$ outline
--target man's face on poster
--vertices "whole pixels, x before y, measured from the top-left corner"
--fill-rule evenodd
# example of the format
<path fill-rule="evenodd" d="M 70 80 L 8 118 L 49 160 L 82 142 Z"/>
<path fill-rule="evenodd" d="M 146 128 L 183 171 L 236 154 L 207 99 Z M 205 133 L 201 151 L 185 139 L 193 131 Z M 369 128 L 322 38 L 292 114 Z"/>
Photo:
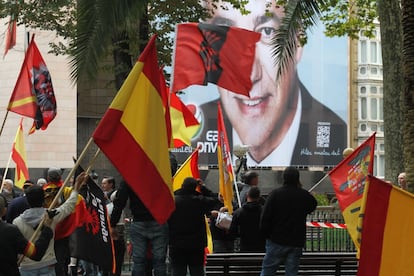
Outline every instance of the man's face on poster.
<path fill-rule="evenodd" d="M 246 15 L 242 15 L 239 10 L 235 9 L 229 4 L 225 2 L 215 3 L 216 7 L 209 22 L 213 24 L 239 27 L 261 33 L 261 39 L 256 45 L 256 54 L 251 77 L 253 84 L 250 94 L 250 98 L 242 95 L 233 93 L 223 88 L 219 88 L 221 100 L 227 115 L 243 144 L 248 145 L 250 154 L 259 163 L 280 144 L 289 128 L 296 112 L 298 91 L 298 82 L 296 74 L 296 64 L 291 64 L 278 81 L 276 78 L 277 70 L 272 53 L 272 38 L 279 26 L 284 15 L 283 8 L 275 5 L 274 1 L 258 0 L 251 0 L 245 7 L 250 13 Z M 297 61 L 299 59 L 301 49 L 298 49 Z"/>

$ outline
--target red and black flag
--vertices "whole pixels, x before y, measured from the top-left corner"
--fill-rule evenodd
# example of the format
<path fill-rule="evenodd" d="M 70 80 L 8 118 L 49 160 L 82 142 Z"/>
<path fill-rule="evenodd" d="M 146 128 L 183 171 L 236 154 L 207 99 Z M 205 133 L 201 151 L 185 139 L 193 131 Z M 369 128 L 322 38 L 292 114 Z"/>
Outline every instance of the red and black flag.
<path fill-rule="evenodd" d="M 57 107 L 51 77 L 48 69 L 32 36 L 32 38 L 26 53 L 24 61 L 18 78 L 9 102 L 8 110 L 34 119 L 33 127 L 30 131 L 32 134 L 35 130 L 40 129 L 45 130 L 49 124 L 56 116 Z"/>
<path fill-rule="evenodd" d="M 176 92 L 193 84 L 204 85 L 208 83 L 213 83 L 232 92 L 242 94 L 248 96 L 252 86 L 251 75 L 255 55 L 256 43 L 260 38 L 260 34 L 255 32 L 234 27 L 216 25 L 199 23 L 184 23 L 177 25 L 174 59 L 173 74 L 173 79 L 171 92 Z"/>
<path fill-rule="evenodd" d="M 71 252 L 72 256 L 92 263 L 98 265 L 103 271 L 115 271 L 115 265 L 112 239 L 110 233 L 110 223 L 108 217 L 106 205 L 106 200 L 103 192 L 100 187 L 96 184 L 94 180 L 89 177 L 86 184 L 81 189 L 80 194 L 84 197 L 87 211 L 85 217 L 85 223 L 74 231 L 71 237 Z M 84 170 L 79 166 L 75 174 L 75 176 L 80 174 Z"/>

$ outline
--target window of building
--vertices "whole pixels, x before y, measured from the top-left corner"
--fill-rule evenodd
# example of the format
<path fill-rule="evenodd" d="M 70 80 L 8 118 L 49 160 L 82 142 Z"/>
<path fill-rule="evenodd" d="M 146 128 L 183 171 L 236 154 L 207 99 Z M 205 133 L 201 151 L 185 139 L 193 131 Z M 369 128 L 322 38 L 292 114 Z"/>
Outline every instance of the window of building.
<path fill-rule="evenodd" d="M 367 99 L 365 97 L 361 97 L 360 100 L 360 112 L 361 118 L 362 120 L 366 120 L 367 118 Z"/>
<path fill-rule="evenodd" d="M 367 42 L 365 40 L 361 40 L 363 41 L 360 41 L 360 62 L 363 63 L 367 63 Z"/>
<path fill-rule="evenodd" d="M 376 98 L 371 98 L 370 101 L 370 119 L 374 120 L 378 120 L 378 105 L 377 107 L 378 99 Z"/>

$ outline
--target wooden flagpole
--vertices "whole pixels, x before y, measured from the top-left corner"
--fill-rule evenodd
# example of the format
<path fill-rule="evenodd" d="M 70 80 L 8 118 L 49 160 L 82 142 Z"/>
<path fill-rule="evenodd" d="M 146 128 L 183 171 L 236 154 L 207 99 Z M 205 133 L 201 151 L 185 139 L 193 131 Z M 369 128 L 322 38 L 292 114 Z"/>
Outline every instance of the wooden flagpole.
<path fill-rule="evenodd" d="M 50 210 L 54 208 L 63 192 L 65 187 L 69 182 L 69 181 L 74 174 L 77 168 L 85 156 L 88 149 L 92 143 L 93 142 L 93 138 L 91 137 L 87 143 L 79 157 L 75 163 L 75 164 L 69 173 L 52 202 L 48 208 L 48 210 Z M 44 223 L 44 219 L 42 219 L 29 241 L 33 241 L 39 233 Z M 22 262 L 25 256 L 23 254 L 18 261 L 18 265 Z M 94 159 L 96 159 L 97 154 L 96 153 Z"/>

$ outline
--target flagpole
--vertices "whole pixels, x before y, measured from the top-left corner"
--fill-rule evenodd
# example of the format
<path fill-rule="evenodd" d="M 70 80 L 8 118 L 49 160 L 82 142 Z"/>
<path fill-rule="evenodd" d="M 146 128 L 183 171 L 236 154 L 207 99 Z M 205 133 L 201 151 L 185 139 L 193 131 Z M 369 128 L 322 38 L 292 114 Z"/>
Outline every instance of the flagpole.
<path fill-rule="evenodd" d="M 327 174 L 329 173 L 325 174 L 323 178 L 319 180 L 316 184 L 309 189 L 308 192 L 312 192 L 315 188 L 321 184 L 322 182 L 329 174 Z"/>
<path fill-rule="evenodd" d="M 2 133 L 5 125 L 6 120 L 8 116 L 9 110 L 7 110 L 3 121 L 2 124 L 0 131 L 0 137 Z"/>
<path fill-rule="evenodd" d="M 237 183 L 236 181 L 236 177 L 234 173 L 234 169 L 231 156 L 230 155 L 231 166 L 233 177 L 233 181 L 236 193 L 236 195 L 238 203 L 239 208 L 241 208 L 241 202 L 240 195 L 238 189 Z"/>
<path fill-rule="evenodd" d="M 2 180 L 1 188 L 0 189 L 0 194 L 3 190 L 4 182 L 6 178 L 8 170 L 11 160 L 12 156 L 12 152 L 10 152 L 9 158 L 6 166 Z"/>
<path fill-rule="evenodd" d="M 54 198 L 48 209 L 49 210 L 53 209 L 64 190 L 64 187 L 68 184 L 70 179 L 74 174 L 77 168 L 78 167 L 85 156 L 88 149 L 92 143 L 93 142 L 93 138 L 91 136 L 90 138 L 80 155 L 75 164 L 72 168 L 58 192 Z M 40 231 L 44 223 L 44 217 L 43 217 L 36 229 L 35 231 L 32 235 L 29 241 L 33 241 Z M 23 254 L 18 261 L 18 265 L 22 262 L 25 256 Z M 97 156 L 97 153 L 94 155 Z M 85 180 L 86 182 L 86 177 Z"/>

